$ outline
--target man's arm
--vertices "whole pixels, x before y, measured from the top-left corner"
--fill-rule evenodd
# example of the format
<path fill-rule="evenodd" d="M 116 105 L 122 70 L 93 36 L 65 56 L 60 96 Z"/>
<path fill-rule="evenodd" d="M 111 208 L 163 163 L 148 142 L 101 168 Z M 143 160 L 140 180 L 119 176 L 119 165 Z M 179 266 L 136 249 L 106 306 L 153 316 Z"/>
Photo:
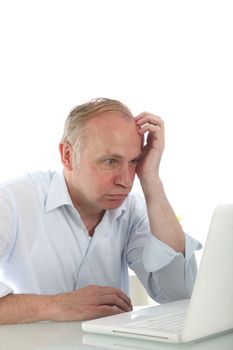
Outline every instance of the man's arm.
<path fill-rule="evenodd" d="M 183 231 L 169 202 L 164 191 L 163 185 L 159 175 L 159 167 L 165 143 L 164 138 L 164 124 L 162 119 L 147 112 L 144 112 L 135 118 L 137 124 L 139 128 L 138 132 L 142 135 L 148 133 L 146 143 L 143 148 L 143 155 L 137 166 L 137 174 L 139 178 L 145 198 L 147 207 L 151 231 L 157 238 L 171 247 L 178 252 L 185 253 L 185 237 Z"/>
<path fill-rule="evenodd" d="M 183 254 L 185 253 L 185 237 L 182 229 L 171 206 L 168 201 L 166 195 L 164 191 L 162 182 L 158 178 L 156 182 L 153 186 L 154 194 L 151 190 L 152 193 L 145 194 L 146 203 L 147 203 L 148 214 L 151 230 L 154 235 L 159 239 L 174 249 L 174 250 Z"/>
<path fill-rule="evenodd" d="M 94 286 L 89 286 L 71 292 L 54 295 L 34 295 L 12 294 L 0 298 L 0 324 L 9 324 L 35 322 L 44 320 L 59 321 L 77 321 L 97 318 L 120 313 L 132 310 L 132 305 L 130 299 L 119 289 L 110 287 Z"/>

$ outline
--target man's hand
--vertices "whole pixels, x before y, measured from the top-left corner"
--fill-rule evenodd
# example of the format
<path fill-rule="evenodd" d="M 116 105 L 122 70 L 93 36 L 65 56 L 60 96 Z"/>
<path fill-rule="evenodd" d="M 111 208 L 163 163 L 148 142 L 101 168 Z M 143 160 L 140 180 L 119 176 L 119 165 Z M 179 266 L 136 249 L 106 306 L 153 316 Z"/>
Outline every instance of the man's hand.
<path fill-rule="evenodd" d="M 158 177 L 159 171 L 159 167 L 161 159 L 165 144 L 164 135 L 164 124 L 161 118 L 152 114 L 147 112 L 143 112 L 135 118 L 135 120 L 139 128 L 138 131 L 139 134 L 146 136 L 145 143 L 142 150 L 143 151 L 142 158 L 139 162 L 137 168 L 137 174 L 141 182 L 153 180 Z"/>
<path fill-rule="evenodd" d="M 92 319 L 130 311 L 132 310 L 132 305 L 130 300 L 127 295 L 117 288 L 100 286 L 94 286 L 94 285 L 78 289 L 74 291 L 55 295 L 51 295 L 13 294 L 0 298 L 0 324 L 9 324 L 34 322 L 47 320 L 54 321 L 78 321 Z"/>
<path fill-rule="evenodd" d="M 51 320 L 58 321 L 76 321 L 92 319 L 111 315 L 126 312 L 132 310 L 132 305 L 130 300 L 127 295 L 117 288 L 109 287 L 98 286 L 92 285 L 94 286 L 89 286 L 73 291 L 69 293 L 60 294 L 54 297 L 52 301 L 54 308 L 53 314 L 51 316 Z"/>

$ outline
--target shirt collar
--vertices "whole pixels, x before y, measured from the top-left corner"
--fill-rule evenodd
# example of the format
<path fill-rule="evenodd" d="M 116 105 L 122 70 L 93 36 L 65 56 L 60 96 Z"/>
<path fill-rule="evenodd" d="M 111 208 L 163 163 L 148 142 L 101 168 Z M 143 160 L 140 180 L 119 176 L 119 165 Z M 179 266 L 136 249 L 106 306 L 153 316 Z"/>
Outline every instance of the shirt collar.
<path fill-rule="evenodd" d="M 125 200 L 122 205 L 118 208 L 114 209 L 110 209 L 106 211 L 109 212 L 110 217 L 114 220 L 115 219 L 116 219 L 123 214 L 124 214 L 125 210 L 126 212 L 126 207 Z"/>
<path fill-rule="evenodd" d="M 67 187 L 64 176 L 63 171 L 58 171 L 56 172 L 55 172 L 52 178 L 50 185 L 46 202 L 45 207 L 45 212 L 47 212 L 57 208 L 64 205 L 69 205 L 73 206 L 71 199 L 69 195 Z"/>
<path fill-rule="evenodd" d="M 47 212 L 57 208 L 64 205 L 68 205 L 73 207 L 73 204 L 69 194 L 65 180 L 63 171 L 61 170 L 56 172 L 55 172 L 52 178 L 50 185 L 46 202 L 45 207 L 45 212 Z M 109 214 L 112 219 L 116 219 L 117 218 L 126 211 L 126 205 L 124 201 L 123 203 L 119 208 L 106 210 Z"/>

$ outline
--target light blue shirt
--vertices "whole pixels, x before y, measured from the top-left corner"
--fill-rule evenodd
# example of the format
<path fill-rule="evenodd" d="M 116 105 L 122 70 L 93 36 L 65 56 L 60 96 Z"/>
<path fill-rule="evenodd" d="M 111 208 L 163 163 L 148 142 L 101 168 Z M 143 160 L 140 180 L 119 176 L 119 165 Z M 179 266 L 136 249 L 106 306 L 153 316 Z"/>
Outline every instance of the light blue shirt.
<path fill-rule="evenodd" d="M 186 234 L 186 246 L 185 257 L 154 237 L 150 232 L 146 208 L 144 199 L 135 194 L 131 193 L 120 208 L 106 210 L 104 217 L 97 227 L 91 239 L 77 211 L 72 204 L 62 172 L 54 172 L 48 171 L 34 173 L 6 183 L 0 186 L 0 297 L 12 292 L 19 293 L 54 294 L 71 291 L 92 284 L 117 287 L 129 294 L 128 266 L 134 270 L 152 298 L 160 303 L 190 297 L 196 274 L 195 250 L 200 248 L 200 243 Z"/>

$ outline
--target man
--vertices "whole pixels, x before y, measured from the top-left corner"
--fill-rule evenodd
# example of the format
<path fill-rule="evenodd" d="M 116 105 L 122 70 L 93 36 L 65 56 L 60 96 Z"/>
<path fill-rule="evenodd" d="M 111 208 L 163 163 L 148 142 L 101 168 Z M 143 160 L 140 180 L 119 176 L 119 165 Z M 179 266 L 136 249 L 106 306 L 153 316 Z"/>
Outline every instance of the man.
<path fill-rule="evenodd" d="M 18 323 L 45 320 L 64 321 L 81 320 L 110 315 L 131 310 L 132 306 L 128 294 L 128 267 L 134 270 L 152 298 L 162 303 L 178 299 L 188 298 L 191 294 L 196 272 L 194 251 L 199 248 L 199 243 L 184 233 L 166 197 L 159 173 L 159 166 L 164 147 L 164 124 L 161 118 L 145 112 L 134 118 L 128 108 L 118 101 L 107 99 L 96 99 L 75 108 L 67 118 L 63 137 L 59 146 L 64 172 L 38 172 L 5 184 L 0 187 L 0 260 L 2 275 L 0 286 L 0 323 Z M 140 198 L 130 193 L 136 173 L 139 178 L 144 198 Z"/>

